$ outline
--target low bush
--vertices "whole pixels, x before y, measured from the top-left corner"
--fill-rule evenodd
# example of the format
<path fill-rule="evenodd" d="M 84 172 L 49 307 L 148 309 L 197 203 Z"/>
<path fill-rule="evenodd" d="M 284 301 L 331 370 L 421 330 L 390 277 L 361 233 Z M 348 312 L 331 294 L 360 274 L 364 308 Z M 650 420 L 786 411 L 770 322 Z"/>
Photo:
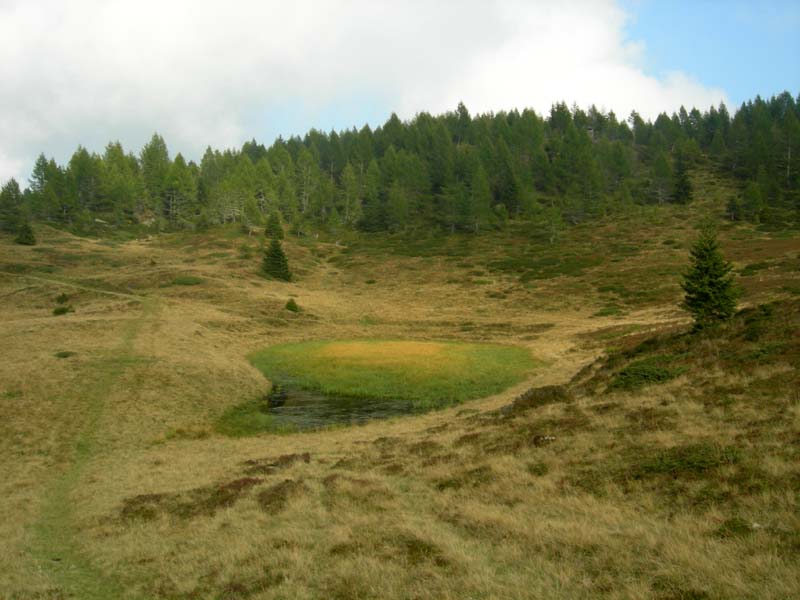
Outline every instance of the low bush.
<path fill-rule="evenodd" d="M 177 277 L 173 279 L 172 284 L 175 285 L 189 286 L 202 284 L 204 281 L 202 278 L 194 276 L 188 275 L 183 275 Z"/>
<path fill-rule="evenodd" d="M 527 472 L 531 475 L 536 477 L 540 477 L 545 475 L 549 472 L 549 468 L 547 464 L 542 462 L 531 462 L 526 465 Z"/>
<path fill-rule="evenodd" d="M 738 517 L 734 517 L 726 520 L 715 530 L 714 535 L 721 538 L 741 538 L 750 535 L 753 531 L 753 529 L 749 523 L 743 519 Z"/>
<path fill-rule="evenodd" d="M 617 304 L 611 304 L 606 306 L 595 312 L 592 316 L 594 317 L 613 316 L 617 316 L 623 314 L 623 310 Z"/>
<path fill-rule="evenodd" d="M 667 355 L 657 355 L 632 362 L 619 371 L 611 382 L 610 389 L 633 389 L 647 385 L 664 383 L 678 376 L 685 369 L 677 368 L 670 368 L 666 366 L 673 358 Z"/>
<path fill-rule="evenodd" d="M 767 262 L 762 261 L 760 262 L 752 263 L 747 265 L 740 270 L 740 276 L 751 276 L 761 270 L 768 269 L 771 265 Z"/>
<path fill-rule="evenodd" d="M 646 452 L 627 468 L 627 476 L 637 479 L 663 475 L 672 476 L 698 474 L 726 465 L 739 463 L 740 453 L 736 447 L 730 446 L 721 446 L 709 443 L 698 443 L 658 450 L 651 453 Z"/>
<path fill-rule="evenodd" d="M 245 243 L 242 243 L 239 248 L 239 257 L 242 259 L 248 259 L 252 258 L 253 254 L 251 246 Z"/>

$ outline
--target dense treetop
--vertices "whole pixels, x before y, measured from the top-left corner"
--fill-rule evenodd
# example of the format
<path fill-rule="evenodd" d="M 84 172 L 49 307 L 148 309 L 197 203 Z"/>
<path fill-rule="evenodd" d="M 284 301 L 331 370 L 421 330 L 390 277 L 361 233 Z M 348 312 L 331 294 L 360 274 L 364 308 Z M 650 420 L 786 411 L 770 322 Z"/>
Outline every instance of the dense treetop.
<path fill-rule="evenodd" d="M 171 157 L 164 139 L 156 133 L 138 155 L 127 153 L 118 142 L 110 143 L 101 156 L 79 147 L 65 166 L 40 154 L 25 191 L 12 179 L 0 189 L 0 229 L 9 230 L 29 218 L 88 231 L 97 226 L 144 224 L 160 229 L 199 227 L 235 221 L 247 226 L 263 225 L 268 214 L 278 210 L 294 234 L 309 228 L 355 228 L 367 231 L 395 231 L 413 227 L 438 227 L 448 231 L 476 232 L 501 225 L 508 219 L 540 218 L 574 223 L 622 210 L 633 204 L 657 204 L 690 202 L 692 195 L 687 173 L 702 163 L 741 181 L 741 195 L 730 200 L 729 218 L 781 222 L 797 221 L 800 208 L 800 99 L 786 92 L 773 98 L 748 101 L 732 117 L 725 106 L 660 115 L 650 123 L 634 112 L 622 121 L 614 113 L 555 104 L 545 118 L 530 110 L 471 115 L 464 105 L 437 117 L 423 112 L 405 123 L 394 114 L 381 126 L 326 133 L 311 129 L 304 137 L 280 138 L 268 147 L 251 140 L 239 150 L 206 150 L 199 165 L 178 154 Z"/>

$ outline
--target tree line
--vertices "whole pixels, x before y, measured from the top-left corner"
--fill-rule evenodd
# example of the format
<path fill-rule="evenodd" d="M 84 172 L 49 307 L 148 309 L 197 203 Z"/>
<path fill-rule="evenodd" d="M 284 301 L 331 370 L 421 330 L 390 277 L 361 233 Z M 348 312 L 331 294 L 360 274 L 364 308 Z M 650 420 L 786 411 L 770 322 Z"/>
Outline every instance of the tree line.
<path fill-rule="evenodd" d="M 110 226 L 144 225 L 160 230 L 184 228 L 202 229 L 214 224 L 239 223 L 246 227 L 261 226 L 271 213 L 279 213 L 297 235 L 314 228 L 390 231 L 434 227 L 448 231 L 476 232 L 502 226 L 509 219 L 544 219 L 552 228 L 623 211 L 636 204 L 686 203 L 692 198 L 688 172 L 701 165 L 738 179 L 742 192 L 729 200 L 728 215 L 731 219 L 782 223 L 798 221 L 800 173 L 800 100 L 787 92 L 766 100 L 758 97 L 743 104 L 732 117 L 724 104 L 704 111 L 683 109 L 648 122 L 635 112 L 622 121 L 613 113 L 555 103 L 546 117 L 528 109 L 471 115 L 464 105 L 437 117 L 425 112 L 406 122 L 393 115 L 381 126 L 326 133 L 312 129 L 304 137 L 278 138 L 269 148 L 253 140 L 236 150 L 206 150 L 199 164 L 169 152 L 165 140 L 156 133 L 138 155 L 125 151 L 119 142 L 109 142 L 101 156 L 79 146 L 65 166 L 40 154 L 24 191 L 13 178 L 0 188 L 0 227 L 10 231 L 32 219 L 85 231 Z"/>

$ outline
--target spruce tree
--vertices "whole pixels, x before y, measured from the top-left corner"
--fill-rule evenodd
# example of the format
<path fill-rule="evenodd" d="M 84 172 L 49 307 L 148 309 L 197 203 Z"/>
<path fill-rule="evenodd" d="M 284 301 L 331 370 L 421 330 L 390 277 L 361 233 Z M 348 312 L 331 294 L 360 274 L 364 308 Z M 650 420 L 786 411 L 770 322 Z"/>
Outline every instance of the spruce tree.
<path fill-rule="evenodd" d="M 710 228 L 705 228 L 690 251 L 690 269 L 684 274 L 681 286 L 686 294 L 681 306 L 693 315 L 695 332 L 731 318 L 735 314 L 737 292 L 731 275 L 732 265 L 726 261 L 719 250 L 715 232 Z"/>
<path fill-rule="evenodd" d="M 271 239 L 276 240 L 280 240 L 284 238 L 284 232 L 277 212 L 273 211 L 268 218 L 265 230 L 265 235 Z"/>
<path fill-rule="evenodd" d="M 270 245 L 265 254 L 262 267 L 264 272 L 269 276 L 276 279 L 287 281 L 291 281 L 291 273 L 289 269 L 287 258 L 282 248 L 280 241 L 276 239 L 272 239 Z"/>
<path fill-rule="evenodd" d="M 35 237 L 31 226 L 27 220 L 21 223 L 18 229 L 17 237 L 15 238 L 15 242 L 19 244 L 26 245 L 35 245 L 36 243 Z"/>
<path fill-rule="evenodd" d="M 674 202 L 681 204 L 687 204 L 692 198 L 692 189 L 688 174 L 687 163 L 682 151 L 676 155 L 674 171 L 674 182 L 673 186 L 674 192 Z"/>

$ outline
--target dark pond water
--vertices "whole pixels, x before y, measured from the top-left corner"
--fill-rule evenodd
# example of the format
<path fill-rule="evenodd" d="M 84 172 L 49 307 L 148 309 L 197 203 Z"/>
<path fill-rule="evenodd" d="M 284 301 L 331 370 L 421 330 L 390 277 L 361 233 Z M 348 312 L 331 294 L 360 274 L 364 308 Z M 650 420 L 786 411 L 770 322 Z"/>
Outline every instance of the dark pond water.
<path fill-rule="evenodd" d="M 274 426 L 296 428 L 302 430 L 320 428 L 332 425 L 360 424 L 371 420 L 412 414 L 416 411 L 408 400 L 357 398 L 331 395 L 283 386 L 281 392 L 270 398 L 268 407 L 262 409 L 273 418 Z"/>

